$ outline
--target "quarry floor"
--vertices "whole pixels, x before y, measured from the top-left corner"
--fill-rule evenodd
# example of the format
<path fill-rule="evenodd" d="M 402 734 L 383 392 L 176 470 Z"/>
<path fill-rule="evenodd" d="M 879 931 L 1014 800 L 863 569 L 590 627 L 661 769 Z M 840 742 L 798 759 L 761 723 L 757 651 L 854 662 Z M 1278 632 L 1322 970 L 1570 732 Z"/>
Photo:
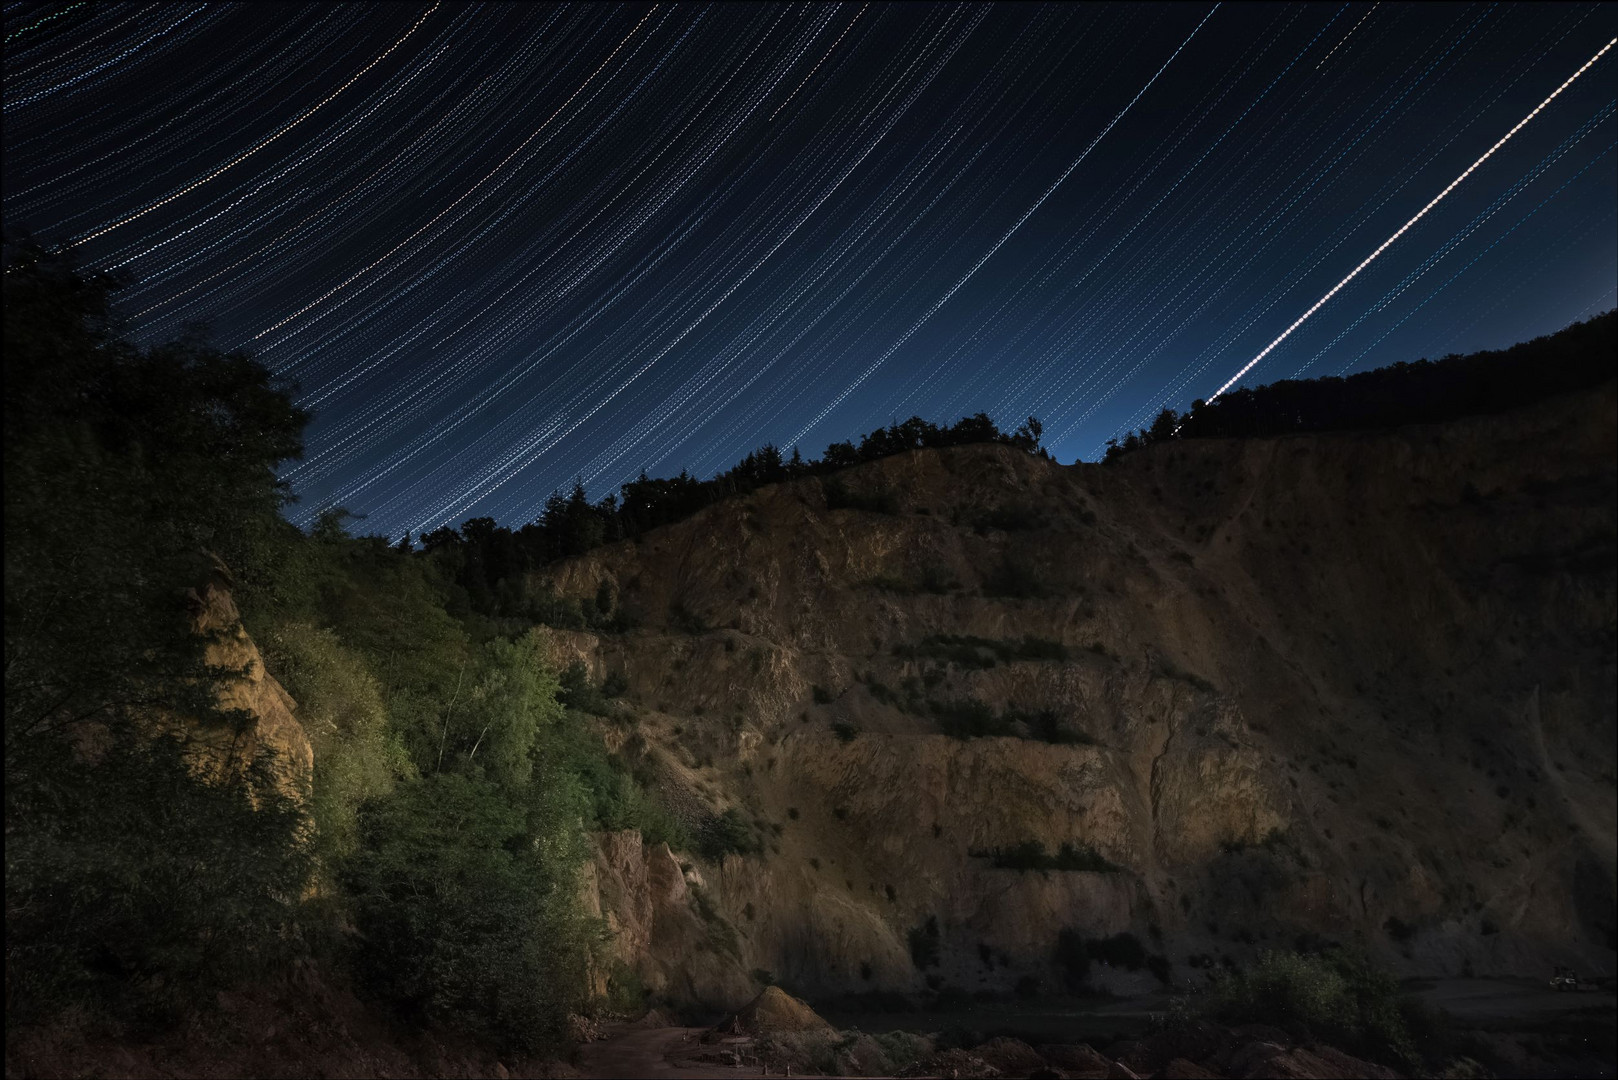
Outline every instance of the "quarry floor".
<path fill-rule="evenodd" d="M 828 1008 L 824 1014 L 841 1029 L 856 1028 L 871 1033 L 899 1030 L 930 1031 L 965 1028 L 991 1034 L 1011 1034 L 1030 1042 L 1107 1042 L 1143 1030 L 1153 1014 L 1166 1011 L 1170 998 L 1164 993 L 1137 998 L 1016 1005 L 994 1003 L 949 1012 L 851 1013 Z M 1588 987 L 1578 992 L 1555 992 L 1542 980 L 1524 979 L 1421 980 L 1407 987 L 1429 1005 L 1448 1011 L 1460 1027 L 1511 1030 L 1583 1021 L 1609 1030 L 1618 1018 L 1618 994 L 1613 989 Z M 607 1039 L 580 1047 L 576 1064 L 580 1076 L 607 1078 L 633 1077 L 672 1078 L 763 1076 L 762 1069 L 683 1060 L 705 1048 L 698 1042 L 706 1027 L 676 1027 L 648 1029 L 618 1027 Z"/>

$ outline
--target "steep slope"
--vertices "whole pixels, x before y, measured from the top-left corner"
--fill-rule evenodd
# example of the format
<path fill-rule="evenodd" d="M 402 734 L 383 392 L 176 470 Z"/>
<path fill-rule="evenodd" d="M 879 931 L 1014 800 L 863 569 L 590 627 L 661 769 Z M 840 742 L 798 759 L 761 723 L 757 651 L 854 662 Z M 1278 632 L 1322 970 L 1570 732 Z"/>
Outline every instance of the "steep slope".
<path fill-rule="evenodd" d="M 1615 395 L 1612 383 L 1597 392 L 1546 401 L 1515 413 L 1391 431 L 1172 442 L 1108 466 L 1061 466 L 999 445 L 916 452 L 860 466 L 832 479 L 834 502 L 876 509 L 827 509 L 827 481 L 799 480 L 714 506 L 687 521 L 548 569 L 541 584 L 590 600 L 606 581 L 636 630 L 617 635 L 553 632 L 557 655 L 627 679 L 635 721 L 609 728 L 609 739 L 693 824 L 732 806 L 755 825 L 763 850 L 714 862 L 664 852 L 628 853 L 633 837 L 611 837 L 596 867 L 626 961 L 675 999 L 734 1008 L 753 992 L 757 968 L 808 994 L 945 985 L 971 990 L 1059 980 L 1058 933 L 1134 934 L 1178 971 L 1313 934 L 1358 943 L 1410 973 L 1537 973 L 1555 961 L 1613 970 L 1615 660 Z M 1084 869 L 1016 870 L 989 856 L 1033 841 Z M 1156 983 L 1147 973 L 1092 967 L 1089 978 L 1123 991 Z M 940 733 L 942 724 L 1009 733 L 965 740 Z M 679 863 L 683 880 L 653 885 L 648 868 Z"/>

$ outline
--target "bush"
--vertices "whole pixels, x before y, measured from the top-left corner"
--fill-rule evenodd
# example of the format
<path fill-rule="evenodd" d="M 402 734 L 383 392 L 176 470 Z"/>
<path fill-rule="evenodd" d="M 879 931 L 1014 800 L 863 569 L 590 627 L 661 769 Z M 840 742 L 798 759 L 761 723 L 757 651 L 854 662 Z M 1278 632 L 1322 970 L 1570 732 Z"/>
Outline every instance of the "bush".
<path fill-rule="evenodd" d="M 1069 655 L 1065 646 L 1059 641 L 1028 636 L 1016 641 L 991 639 L 967 635 L 930 635 L 918 643 L 895 645 L 893 655 L 907 659 L 937 659 L 965 669 L 985 669 L 994 667 L 998 662 L 1009 662 L 1014 660 L 1065 661 Z"/>
<path fill-rule="evenodd" d="M 351 851 L 357 841 L 358 810 L 363 801 L 389 794 L 397 780 L 416 776 L 416 769 L 400 740 L 389 730 L 380 687 L 361 656 L 344 647 L 334 632 L 304 623 L 289 623 L 266 634 L 262 643 L 266 659 L 285 688 L 300 705 L 297 718 L 310 739 L 315 763 L 310 809 L 316 826 L 316 851 L 328 864 Z"/>
<path fill-rule="evenodd" d="M 935 595 L 943 595 L 959 587 L 958 582 L 946 567 L 934 564 L 928 564 L 922 568 L 920 587 L 922 591 Z"/>
<path fill-rule="evenodd" d="M 1035 508 L 1024 505 L 1011 505 L 985 511 L 978 514 L 974 522 L 975 531 L 981 536 L 992 530 L 1009 531 L 1021 531 L 1041 528 L 1046 524 L 1043 515 Z"/>
<path fill-rule="evenodd" d="M 1224 979 L 1213 988 L 1203 1006 L 1204 1013 L 1225 1024 L 1298 1022 L 1306 1026 L 1314 1037 L 1371 1059 L 1409 1067 L 1420 1065 L 1407 1021 L 1407 1009 L 1395 978 L 1370 966 L 1366 960 L 1339 949 L 1316 957 L 1275 951 L 1265 952 L 1253 970 Z"/>
<path fill-rule="evenodd" d="M 699 613 L 691 609 L 683 601 L 677 600 L 669 605 L 669 622 L 672 627 L 684 633 L 698 635 L 708 632 L 712 628 L 707 620 Z"/>
<path fill-rule="evenodd" d="M 830 704 L 834 699 L 834 695 L 823 687 L 817 684 L 811 687 L 812 698 L 815 703 L 819 705 Z"/>
<path fill-rule="evenodd" d="M 411 1016 L 490 1038 L 500 1045 L 525 1052 L 561 1044 L 565 1037 L 567 1013 L 582 1004 L 586 965 L 584 928 L 573 907 L 572 869 L 583 857 L 582 839 L 566 829 L 571 809 L 559 785 L 543 785 L 526 804 L 495 784 L 457 775 L 440 775 L 400 787 L 393 796 L 368 805 L 362 817 L 362 844 L 343 869 L 361 939 L 360 972 L 372 990 Z"/>
<path fill-rule="evenodd" d="M 907 936 L 910 953 L 915 966 L 919 969 L 938 966 L 939 961 L 941 936 L 936 917 L 929 915 L 924 923 L 911 929 Z"/>
<path fill-rule="evenodd" d="M 1090 956 L 1082 936 L 1076 930 L 1064 929 L 1059 933 L 1052 957 L 1062 973 L 1066 989 L 1073 994 L 1085 990 L 1090 961 Z"/>
<path fill-rule="evenodd" d="M 995 570 L 989 574 L 984 583 L 984 592 L 986 596 L 1017 599 L 1032 599 L 1046 596 L 1050 591 L 1029 563 L 1007 555 Z"/>
<path fill-rule="evenodd" d="M 17 783 L 7 787 L 7 1021 L 43 1018 L 70 1006 L 104 1011 L 128 1020 L 163 1023 L 210 1001 L 216 990 L 275 969 L 299 946 L 299 900 L 311 869 L 302 811 L 295 801 L 279 794 L 262 759 L 249 775 L 218 784 L 199 782 L 190 771 L 183 743 L 167 737 L 148 742 L 132 737 L 116 738 L 94 766 L 64 759 L 50 789 L 27 792 Z M 49 829 L 19 828 L 20 822 L 49 821 Z"/>
<path fill-rule="evenodd" d="M 1007 736 L 1013 734 L 1011 724 L 998 716 L 990 705 L 977 699 L 967 698 L 950 701 L 930 703 L 930 709 L 938 721 L 941 732 L 947 736 L 963 739 L 982 737 Z"/>
<path fill-rule="evenodd" d="M 867 493 L 853 491 L 840 479 L 830 478 L 821 482 L 828 510 L 846 509 L 885 514 L 897 513 L 897 501 L 893 494 L 885 488 L 879 488 Z"/>
<path fill-rule="evenodd" d="M 1122 932 L 1106 938 L 1089 941 L 1085 946 L 1092 959 L 1117 967 L 1122 967 L 1132 971 L 1138 970 L 1147 963 L 1147 954 L 1141 942 L 1132 933 Z"/>
<path fill-rule="evenodd" d="M 582 660 L 575 659 L 560 674 L 557 701 L 566 707 L 605 716 L 609 710 L 608 704 L 601 694 L 590 682 L 587 668 Z"/>
<path fill-rule="evenodd" d="M 584 819 L 587 828 L 609 831 L 637 829 L 648 843 L 666 843 L 674 851 L 689 851 L 694 845 L 689 831 L 618 756 L 609 753 L 600 735 L 583 718 L 571 713 L 559 720 L 550 735 L 550 742 L 558 767 L 578 784 L 586 808 Z"/>
<path fill-rule="evenodd" d="M 1018 709 L 1008 709 L 1001 718 L 1008 724 L 1020 723 L 1026 726 L 1030 738 L 1057 745 L 1094 745 L 1096 741 L 1087 734 L 1065 724 L 1054 710 L 1029 711 Z"/>
<path fill-rule="evenodd" d="M 1041 841 L 1029 840 L 1007 848 L 995 848 L 987 851 L 975 850 L 969 852 L 969 856 L 990 859 L 993 868 L 1014 870 L 1116 872 L 1124 869 L 1087 846 L 1077 846 L 1065 841 L 1055 854 L 1048 853 Z"/>
<path fill-rule="evenodd" d="M 753 827 L 737 808 L 732 807 L 723 813 L 710 818 L 698 836 L 698 851 L 706 858 L 716 861 L 731 853 L 746 855 L 758 853 L 764 846 L 755 834 Z"/>

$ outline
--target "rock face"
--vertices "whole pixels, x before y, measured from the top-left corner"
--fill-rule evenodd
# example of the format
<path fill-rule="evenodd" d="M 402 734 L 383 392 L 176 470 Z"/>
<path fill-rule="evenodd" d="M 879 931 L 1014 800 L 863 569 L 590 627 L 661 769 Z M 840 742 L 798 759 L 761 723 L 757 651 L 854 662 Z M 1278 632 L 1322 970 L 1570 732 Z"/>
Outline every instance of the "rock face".
<path fill-rule="evenodd" d="M 702 894 L 702 885 L 690 881 L 667 845 L 643 845 L 639 832 L 627 831 L 598 835 L 593 862 L 586 867 L 583 893 L 589 913 L 604 919 L 611 934 L 614 958 L 636 972 L 648 991 L 679 1002 L 711 1010 L 734 1009 L 757 992 L 741 960 L 735 933 Z"/>
<path fill-rule="evenodd" d="M 720 1027 L 720 1031 L 734 1031 L 757 1035 L 787 1032 L 834 1032 L 833 1027 L 805 1003 L 775 986 L 768 986 Z"/>
<path fill-rule="evenodd" d="M 313 774 L 313 751 L 306 733 L 293 714 L 298 705 L 276 679 L 267 672 L 259 650 L 240 623 L 239 613 L 231 596 L 229 571 L 217 561 L 204 582 L 186 593 L 195 632 L 212 638 L 205 651 L 205 662 L 212 667 L 238 673 L 219 680 L 216 699 L 220 709 L 243 711 L 247 720 L 241 728 L 167 717 L 158 726 L 183 733 L 191 765 L 201 775 L 215 778 L 243 773 L 259 755 L 266 755 L 274 783 L 283 794 L 301 799 Z"/>
<path fill-rule="evenodd" d="M 1091 938 L 1131 932 L 1185 979 L 1200 965 L 1317 935 L 1354 943 L 1411 974 L 1536 974 L 1557 962 L 1612 973 L 1615 854 L 1615 398 L 1612 383 L 1600 392 L 1444 425 L 1258 440 L 1199 440 L 1151 448 L 1112 466 L 1059 466 L 997 445 L 914 452 L 840 474 L 845 489 L 895 510 L 830 509 L 818 478 L 769 487 L 643 537 L 549 569 L 540 584 L 586 599 L 606 580 L 640 629 L 612 636 L 557 632 L 557 652 L 626 678 L 636 726 L 614 743 L 658 775 L 668 803 L 692 821 L 733 806 L 755 825 L 764 851 L 710 863 L 607 836 L 596 862 L 597 895 L 628 961 L 675 998 L 735 1008 L 757 987 L 743 974 L 761 968 L 804 994 L 918 989 L 927 975 L 969 991 L 1061 978 L 1052 950 L 1063 928 Z M 990 853 L 1033 842 L 1051 854 L 1067 843 L 1089 869 L 998 869 Z M 1152 975 L 1093 964 L 1089 978 L 1123 993 L 1156 985 Z M 940 733 L 942 713 L 1008 732 L 969 740 Z M 703 911 L 680 890 L 702 877 Z"/>

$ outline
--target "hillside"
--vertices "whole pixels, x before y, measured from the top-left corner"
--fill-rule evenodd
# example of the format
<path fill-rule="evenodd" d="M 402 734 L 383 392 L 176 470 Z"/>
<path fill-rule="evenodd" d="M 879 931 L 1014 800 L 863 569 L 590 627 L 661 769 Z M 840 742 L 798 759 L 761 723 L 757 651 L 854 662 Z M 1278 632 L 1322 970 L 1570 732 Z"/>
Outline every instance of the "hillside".
<path fill-rule="evenodd" d="M 695 826 L 732 807 L 731 853 L 709 861 L 612 833 L 599 838 L 592 897 L 618 932 L 618 952 L 651 989 L 681 1003 L 736 1008 L 766 972 L 801 994 L 1090 985 L 1126 991 L 1157 985 L 1127 933 L 1183 984 L 1200 967 L 1321 938 L 1356 943 L 1405 974 L 1541 974 L 1556 962 L 1612 974 L 1615 853 L 1615 397 L 1611 384 L 1509 413 L 1387 431 L 1319 433 L 1262 440 L 1189 439 L 1146 448 L 1111 466 L 1065 466 L 996 444 L 909 452 L 839 473 L 841 509 L 829 510 L 822 478 L 772 485 L 641 536 L 544 569 L 528 584 L 584 601 L 612 593 L 626 633 L 548 632 L 558 664 L 581 658 L 596 678 L 626 685 L 620 719 L 602 722 L 610 745 Z"/>

